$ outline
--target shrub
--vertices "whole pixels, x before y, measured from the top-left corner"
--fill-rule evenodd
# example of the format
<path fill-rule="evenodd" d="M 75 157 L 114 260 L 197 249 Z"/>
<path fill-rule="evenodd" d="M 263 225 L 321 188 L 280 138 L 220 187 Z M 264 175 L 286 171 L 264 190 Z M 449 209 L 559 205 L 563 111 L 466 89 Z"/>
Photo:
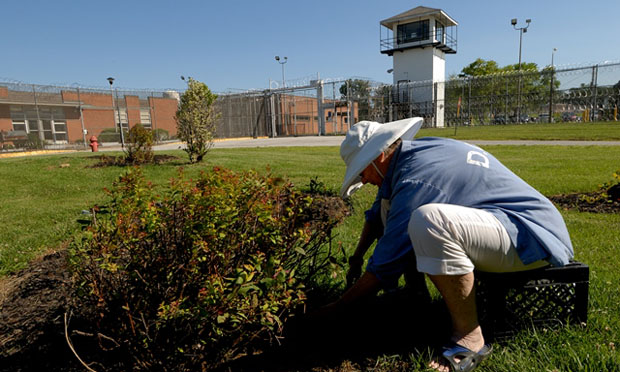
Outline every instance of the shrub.
<path fill-rule="evenodd" d="M 93 319 L 96 326 L 92 333 L 104 337 L 108 344 L 118 346 L 116 356 L 105 360 L 124 361 L 126 370 L 145 370 L 175 371 L 212 369 L 240 355 L 265 346 L 281 335 L 284 322 L 293 315 L 320 278 L 337 268 L 329 243 L 331 229 L 344 217 L 345 209 L 339 198 L 314 197 L 297 191 L 285 180 L 252 172 L 237 174 L 217 167 L 211 172 L 202 174 L 196 182 L 184 180 L 182 174 L 159 194 L 145 181 L 138 168 L 120 177 L 110 192 L 111 201 L 107 207 L 94 208 L 93 220 L 86 232 L 71 243 L 71 260 L 76 283 L 80 283 L 75 309 L 81 309 L 84 319 Z"/>
<path fill-rule="evenodd" d="M 32 150 L 43 149 L 45 145 L 45 141 L 41 140 L 38 133 L 29 133 L 25 139 L 14 140 L 15 147 L 18 148 L 28 149 Z"/>
<path fill-rule="evenodd" d="M 98 142 L 102 143 L 103 142 L 115 142 L 120 143 L 121 141 L 120 132 L 118 132 L 116 128 L 106 128 L 101 131 L 101 133 L 97 136 Z M 127 138 L 128 134 L 126 130 L 124 133 L 124 138 Z"/>
<path fill-rule="evenodd" d="M 168 131 L 160 128 L 153 130 L 153 136 L 156 141 L 165 141 L 171 139 L 171 138 Z"/>
<path fill-rule="evenodd" d="M 181 95 L 179 108 L 176 114 L 177 128 L 177 137 L 187 144 L 185 150 L 188 154 L 190 162 L 200 162 L 212 146 L 216 129 L 215 122 L 218 116 L 215 111 L 214 103 L 217 97 L 205 84 L 196 80 L 189 78 L 187 83 L 189 88 Z"/>
<path fill-rule="evenodd" d="M 148 163 L 152 163 L 154 159 L 154 153 L 152 148 L 153 144 L 153 133 L 149 130 L 143 127 L 142 124 L 135 124 L 129 131 L 127 138 L 127 142 L 125 146 L 125 163 L 135 165 Z"/>

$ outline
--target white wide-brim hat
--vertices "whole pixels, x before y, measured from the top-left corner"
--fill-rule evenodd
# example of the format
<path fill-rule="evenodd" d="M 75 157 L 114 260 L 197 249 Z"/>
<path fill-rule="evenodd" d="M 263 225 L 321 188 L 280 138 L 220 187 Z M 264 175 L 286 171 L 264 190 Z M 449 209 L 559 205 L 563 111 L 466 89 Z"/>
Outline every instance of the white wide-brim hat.
<path fill-rule="evenodd" d="M 346 165 L 346 171 L 343 184 L 340 191 L 341 198 L 346 198 L 350 196 L 363 185 L 361 181 L 361 172 L 375 159 L 393 143 L 400 138 L 404 140 L 412 140 L 421 127 L 423 122 L 423 118 L 417 117 L 382 124 L 380 123 L 368 121 L 361 121 L 349 129 L 344 140 L 341 145 L 340 150 L 340 154 Z"/>

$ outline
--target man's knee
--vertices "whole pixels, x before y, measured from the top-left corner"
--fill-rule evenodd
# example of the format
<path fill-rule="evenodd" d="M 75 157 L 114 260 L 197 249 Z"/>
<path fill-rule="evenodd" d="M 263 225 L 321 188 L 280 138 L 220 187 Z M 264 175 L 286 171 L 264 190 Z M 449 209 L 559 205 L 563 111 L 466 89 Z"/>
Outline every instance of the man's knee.
<path fill-rule="evenodd" d="M 458 233 L 454 228 L 452 221 L 448 218 L 450 205 L 442 204 L 427 204 L 413 211 L 410 217 L 408 228 L 409 236 L 416 256 L 417 266 L 419 271 L 434 275 L 453 275 L 473 271 L 473 266 L 463 249 Z"/>
<path fill-rule="evenodd" d="M 446 234 L 445 224 L 441 219 L 440 204 L 426 204 L 413 211 L 410 217 L 408 228 L 408 233 L 416 254 L 419 255 L 421 247 L 428 245 L 431 242 L 444 239 Z"/>

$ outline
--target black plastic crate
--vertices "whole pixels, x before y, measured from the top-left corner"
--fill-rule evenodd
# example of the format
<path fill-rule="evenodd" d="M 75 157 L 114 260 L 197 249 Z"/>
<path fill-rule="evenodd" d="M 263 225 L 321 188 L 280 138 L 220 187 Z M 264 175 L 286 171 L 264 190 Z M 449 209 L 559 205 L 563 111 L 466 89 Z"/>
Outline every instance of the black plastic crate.
<path fill-rule="evenodd" d="M 521 329 L 534 326 L 551 327 L 561 327 L 568 323 L 575 324 L 587 324 L 587 317 L 589 282 L 589 266 L 579 262 L 573 262 L 563 267 L 547 267 L 529 271 L 510 273 L 501 273 L 475 272 L 478 317 L 486 337 L 498 339 L 509 337 Z"/>

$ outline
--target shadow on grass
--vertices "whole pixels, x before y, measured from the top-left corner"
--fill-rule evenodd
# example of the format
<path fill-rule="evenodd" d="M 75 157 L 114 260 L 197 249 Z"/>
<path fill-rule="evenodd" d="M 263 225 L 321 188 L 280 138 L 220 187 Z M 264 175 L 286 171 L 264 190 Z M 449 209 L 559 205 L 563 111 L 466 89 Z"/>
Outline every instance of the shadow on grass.
<path fill-rule="evenodd" d="M 436 301 L 430 304 L 421 302 L 405 291 L 405 290 L 377 297 L 367 303 L 352 308 L 345 314 L 335 315 L 321 321 L 309 320 L 299 320 L 286 326 L 287 331 L 281 345 L 272 348 L 260 354 L 240 358 L 223 366 L 220 371 L 318 371 L 335 369 L 345 361 L 363 364 L 382 355 L 408 354 L 437 348 L 449 338 L 450 326 L 449 316 L 442 301 Z"/>

